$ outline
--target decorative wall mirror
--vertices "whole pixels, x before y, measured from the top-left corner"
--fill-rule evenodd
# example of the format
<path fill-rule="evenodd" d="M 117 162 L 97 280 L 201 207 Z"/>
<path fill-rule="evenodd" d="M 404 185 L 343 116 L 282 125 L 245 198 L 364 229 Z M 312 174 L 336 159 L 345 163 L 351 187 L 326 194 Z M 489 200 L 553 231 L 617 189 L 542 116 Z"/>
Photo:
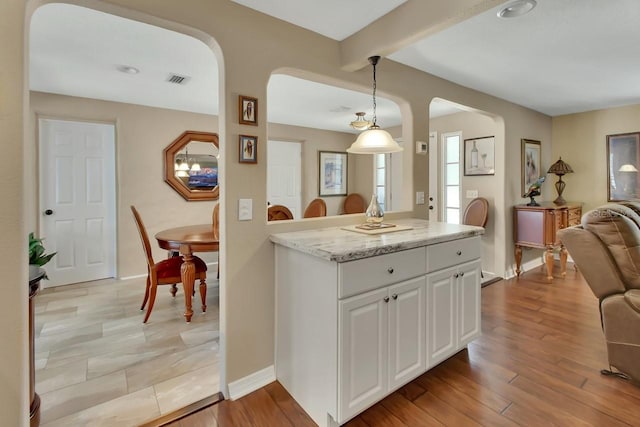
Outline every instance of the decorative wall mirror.
<path fill-rule="evenodd" d="M 218 166 L 219 148 L 218 135 L 214 133 L 193 131 L 186 131 L 164 149 L 165 175 L 165 181 L 188 201 L 217 200 L 219 195 L 218 178 Z"/>

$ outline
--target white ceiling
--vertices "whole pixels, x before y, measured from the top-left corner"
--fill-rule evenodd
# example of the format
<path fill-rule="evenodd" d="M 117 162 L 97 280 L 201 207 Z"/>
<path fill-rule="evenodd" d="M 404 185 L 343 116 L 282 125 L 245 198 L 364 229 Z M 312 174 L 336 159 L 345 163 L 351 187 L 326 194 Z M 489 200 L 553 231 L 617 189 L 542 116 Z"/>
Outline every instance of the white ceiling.
<path fill-rule="evenodd" d="M 538 6 L 528 15 L 509 20 L 496 18 L 497 8 L 483 13 L 391 54 L 390 59 L 550 115 L 556 115 L 621 105 L 640 103 L 640 28 L 635 21 L 640 14 L 640 0 L 538 0 Z M 134 21 L 71 5 L 49 4 L 38 9 L 33 16 L 30 39 L 30 88 L 34 90 L 211 114 L 218 114 L 218 76 L 215 56 L 203 43 L 187 36 Z M 275 74 L 268 86 L 268 121 L 349 132 L 348 122 L 355 119 L 355 112 L 364 111 L 371 115 L 371 95 Z M 363 4 L 338 0 L 318 2 L 314 0 L 232 0 L 341 41 L 407 0 L 374 0 Z M 383 128 L 400 124 L 400 110 L 393 102 L 378 98 L 378 122 Z M 431 105 L 431 117 L 460 111 L 445 104 Z M 165 81 L 173 73 L 190 77 L 185 85 L 171 84 Z M 117 71 L 122 65 L 139 68 L 141 73 L 132 75 Z M 383 87 L 384 75 L 378 75 L 379 87 Z"/>
<path fill-rule="evenodd" d="M 319 1 L 315 0 L 280 0 L 276 1 L 254 0 L 231 0 L 234 2 L 328 37 L 340 41 L 362 29 L 369 24 L 407 1 L 408 0 L 368 0 L 364 1 L 326 0 Z"/>

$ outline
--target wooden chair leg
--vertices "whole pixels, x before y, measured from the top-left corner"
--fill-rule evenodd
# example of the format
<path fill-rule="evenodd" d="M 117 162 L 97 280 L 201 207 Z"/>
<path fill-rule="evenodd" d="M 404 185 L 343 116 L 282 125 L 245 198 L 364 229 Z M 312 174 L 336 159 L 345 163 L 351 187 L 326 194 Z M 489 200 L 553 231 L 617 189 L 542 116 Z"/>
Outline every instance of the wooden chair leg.
<path fill-rule="evenodd" d="M 172 297 L 176 298 L 175 297 L 177 292 L 177 284 L 172 284 L 170 290 Z"/>
<path fill-rule="evenodd" d="M 151 287 L 150 292 L 149 304 L 143 323 L 146 323 L 149 318 L 155 302 L 156 293 L 157 289 L 157 285 L 152 283 Z"/>
<path fill-rule="evenodd" d="M 200 289 L 200 293 L 202 304 L 202 311 L 206 313 L 206 296 L 207 290 L 206 281 L 205 279 L 201 279 L 199 289 Z"/>
<path fill-rule="evenodd" d="M 147 277 L 145 293 L 142 305 L 141 306 L 140 310 L 144 310 L 144 308 L 147 302 L 149 297 L 150 287 L 150 280 L 149 276 Z"/>

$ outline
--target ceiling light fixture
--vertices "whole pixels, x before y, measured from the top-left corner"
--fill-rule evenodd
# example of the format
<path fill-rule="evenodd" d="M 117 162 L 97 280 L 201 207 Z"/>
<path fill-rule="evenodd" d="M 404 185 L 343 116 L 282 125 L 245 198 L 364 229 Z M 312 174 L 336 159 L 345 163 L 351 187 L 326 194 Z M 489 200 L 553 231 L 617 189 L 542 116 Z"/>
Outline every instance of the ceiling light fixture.
<path fill-rule="evenodd" d="M 498 11 L 497 16 L 501 18 L 513 18 L 521 16 L 526 14 L 536 7 L 537 3 L 536 0 L 517 0 L 507 4 L 501 9 Z"/>
<path fill-rule="evenodd" d="M 360 131 L 368 129 L 372 124 L 371 121 L 365 119 L 365 112 L 355 112 L 356 116 L 357 116 L 356 120 L 350 122 L 350 126 L 355 129 Z"/>
<path fill-rule="evenodd" d="M 372 125 L 358 136 L 356 140 L 346 151 L 350 153 L 361 154 L 392 153 L 393 152 L 399 152 L 403 150 L 391 136 L 388 132 L 381 129 L 376 123 L 377 118 L 376 113 L 376 90 L 377 86 L 376 77 L 376 66 L 381 56 L 373 56 L 368 58 L 373 67 L 373 116 Z"/>
<path fill-rule="evenodd" d="M 117 69 L 122 72 L 128 74 L 137 74 L 141 71 L 137 68 L 132 66 L 122 65 L 123 66 L 118 66 Z"/>

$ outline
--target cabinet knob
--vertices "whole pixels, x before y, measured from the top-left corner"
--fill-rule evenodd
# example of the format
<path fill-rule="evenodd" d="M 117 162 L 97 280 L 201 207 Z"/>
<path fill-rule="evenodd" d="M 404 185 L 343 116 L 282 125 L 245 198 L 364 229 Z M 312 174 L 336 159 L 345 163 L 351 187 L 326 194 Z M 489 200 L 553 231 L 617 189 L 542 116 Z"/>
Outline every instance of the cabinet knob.
<path fill-rule="evenodd" d="M 397 294 L 393 294 L 392 297 L 394 300 L 397 300 L 398 296 Z"/>
<path fill-rule="evenodd" d="M 387 296 L 388 297 L 384 297 L 383 300 L 386 304 L 387 303 L 389 302 L 389 297 Z"/>
<path fill-rule="evenodd" d="M 459 250 L 455 253 L 459 256 L 462 254 L 462 251 Z"/>
<path fill-rule="evenodd" d="M 453 274 L 455 275 L 452 277 L 457 278 L 459 277 L 459 274 L 455 273 L 457 274 Z"/>
<path fill-rule="evenodd" d="M 460 277 L 463 277 L 464 276 L 464 272 L 461 272 L 460 275 Z"/>
<path fill-rule="evenodd" d="M 393 267 L 389 267 L 387 270 L 389 274 L 393 274 L 394 270 L 394 268 Z"/>

